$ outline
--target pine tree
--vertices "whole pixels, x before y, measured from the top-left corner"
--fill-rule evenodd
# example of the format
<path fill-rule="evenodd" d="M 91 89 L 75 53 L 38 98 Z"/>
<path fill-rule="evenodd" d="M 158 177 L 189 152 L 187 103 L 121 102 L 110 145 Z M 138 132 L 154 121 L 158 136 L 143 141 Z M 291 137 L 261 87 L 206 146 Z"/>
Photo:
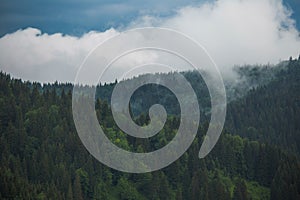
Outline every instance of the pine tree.
<path fill-rule="evenodd" d="M 192 179 L 190 191 L 191 197 L 192 200 L 198 200 L 200 197 L 201 189 L 200 185 L 200 181 L 199 172 L 195 172 Z"/>
<path fill-rule="evenodd" d="M 73 200 L 73 193 L 72 186 L 70 183 L 68 187 L 67 198 L 69 200 Z"/>
<path fill-rule="evenodd" d="M 233 198 L 233 200 L 247 200 L 249 199 L 247 189 L 247 187 L 244 180 L 239 179 L 235 185 L 234 193 Z"/>
<path fill-rule="evenodd" d="M 83 200 L 82 189 L 81 190 L 80 178 L 78 174 L 76 174 L 73 188 L 74 188 L 73 193 L 74 193 L 73 197 L 74 195 L 74 200 Z"/>

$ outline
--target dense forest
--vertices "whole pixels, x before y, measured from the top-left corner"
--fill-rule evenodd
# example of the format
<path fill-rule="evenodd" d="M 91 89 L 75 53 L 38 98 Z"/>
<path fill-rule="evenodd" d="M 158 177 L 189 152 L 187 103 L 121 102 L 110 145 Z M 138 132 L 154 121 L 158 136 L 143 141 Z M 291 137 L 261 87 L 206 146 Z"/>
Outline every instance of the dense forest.
<path fill-rule="evenodd" d="M 102 164 L 89 154 L 78 137 L 72 117 L 72 84 L 45 84 L 26 82 L 12 78 L 4 73 L 0 73 L 0 199 L 125 199 L 129 200 L 140 199 L 164 200 L 169 199 L 232 199 L 236 200 L 259 199 L 300 199 L 300 124 L 300 59 L 296 60 L 291 59 L 278 66 L 272 67 L 247 67 L 236 69 L 240 82 L 235 84 L 229 82 L 226 86 L 229 96 L 227 119 L 224 130 L 219 141 L 210 154 L 204 159 L 198 159 L 198 153 L 208 126 L 210 102 L 205 84 L 195 72 L 185 72 L 184 74 L 195 90 L 199 99 L 201 111 L 203 115 L 196 139 L 186 153 L 168 167 L 154 172 L 142 174 L 133 174 L 116 171 Z M 137 152 L 146 152 L 162 147 L 173 138 L 179 125 L 178 106 L 175 96 L 165 88 L 151 85 L 140 88 L 133 96 L 130 104 L 135 122 L 140 125 L 148 124 L 147 109 L 154 103 L 160 103 L 164 105 L 169 114 L 166 124 L 161 132 L 148 140 L 130 137 L 121 131 L 114 122 L 110 108 L 110 95 L 116 83 L 99 85 L 95 105 L 98 119 L 109 139 L 118 146 L 124 149 Z"/>

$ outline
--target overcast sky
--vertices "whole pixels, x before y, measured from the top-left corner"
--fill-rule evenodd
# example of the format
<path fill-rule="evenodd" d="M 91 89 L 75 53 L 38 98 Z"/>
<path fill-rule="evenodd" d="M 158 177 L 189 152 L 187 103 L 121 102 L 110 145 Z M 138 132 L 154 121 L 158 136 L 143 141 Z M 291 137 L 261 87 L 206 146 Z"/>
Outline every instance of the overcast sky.
<path fill-rule="evenodd" d="M 78 67 L 89 52 L 98 44 L 124 30 L 138 27 L 149 26 L 168 27 L 182 32 L 192 37 L 206 48 L 223 73 L 230 70 L 235 65 L 277 63 L 281 60 L 287 59 L 291 56 L 298 57 L 300 50 L 299 32 L 297 28 L 297 6 L 297 0 L 290 0 L 284 3 L 280 0 L 232 0 L 206 1 L 182 1 L 178 0 L 156 1 L 141 1 L 137 0 L 119 1 L 92 0 L 84 1 L 77 0 L 57 1 L 45 1 L 31 0 L 27 1 L 5 0 L 1 3 L 0 12 L 0 70 L 10 73 L 14 76 L 28 80 L 44 82 L 52 82 L 56 80 L 63 82 L 73 82 Z M 153 61 L 157 61 L 157 56 L 153 56 Z"/>

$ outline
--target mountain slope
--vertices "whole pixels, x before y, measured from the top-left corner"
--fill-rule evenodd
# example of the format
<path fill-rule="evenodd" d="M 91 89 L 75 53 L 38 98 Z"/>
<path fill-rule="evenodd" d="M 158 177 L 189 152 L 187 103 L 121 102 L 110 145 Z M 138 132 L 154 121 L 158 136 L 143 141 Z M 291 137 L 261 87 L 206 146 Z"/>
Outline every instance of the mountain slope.
<path fill-rule="evenodd" d="M 300 60 L 291 60 L 286 69 L 283 69 L 277 73 L 276 78 L 268 84 L 252 90 L 248 95 L 241 99 L 230 103 L 228 107 L 228 111 L 226 124 L 226 128 L 232 132 L 248 138 L 280 146 L 299 155 L 300 151 L 300 69 Z"/>
<path fill-rule="evenodd" d="M 0 199 L 172 199 L 271 199 L 282 198 L 288 194 L 290 199 L 300 199 L 300 185 L 299 181 L 300 165 L 298 159 L 275 146 L 231 135 L 229 129 L 223 133 L 215 149 L 204 159 L 198 159 L 198 152 L 207 128 L 207 121 L 200 126 L 197 138 L 187 152 L 178 160 L 169 166 L 156 172 L 141 174 L 134 174 L 122 173 L 111 169 L 97 161 L 89 154 L 81 143 L 74 127 L 71 109 L 71 91 L 65 91 L 65 85 L 54 84 L 42 87 L 39 83 L 25 83 L 20 80 L 11 79 L 10 76 L 0 73 Z M 97 100 L 96 105 L 97 114 L 104 130 L 111 142 L 123 149 L 140 152 L 149 151 L 167 144 L 174 136 L 177 130 L 179 121 L 176 116 L 170 116 L 164 128 L 160 133 L 149 140 L 137 139 L 128 136 L 118 129 L 114 122 L 107 101 Z M 146 116 L 136 116 L 137 123 L 144 124 L 148 121 Z M 283 72 L 282 77 L 285 77 L 284 73 L 291 74 L 289 70 L 295 69 L 291 67 L 288 71 Z M 256 94 L 257 89 L 249 94 Z M 236 114 L 243 111 L 236 109 Z"/>

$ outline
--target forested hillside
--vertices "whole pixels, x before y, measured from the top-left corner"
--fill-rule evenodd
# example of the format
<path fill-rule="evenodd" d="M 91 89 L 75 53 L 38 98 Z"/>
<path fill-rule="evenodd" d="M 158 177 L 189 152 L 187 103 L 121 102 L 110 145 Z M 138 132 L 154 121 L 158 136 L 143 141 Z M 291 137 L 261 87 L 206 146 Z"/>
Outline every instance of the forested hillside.
<path fill-rule="evenodd" d="M 212 152 L 204 159 L 198 159 L 198 153 L 208 125 L 208 117 L 202 122 L 195 140 L 193 144 L 181 158 L 166 168 L 155 172 L 143 174 L 130 174 L 113 170 L 100 163 L 89 154 L 79 139 L 73 121 L 71 108 L 72 84 L 49 84 L 43 86 L 37 83 L 24 82 L 12 78 L 2 72 L 0 76 L 0 199 L 161 199 L 192 199 L 300 199 L 300 165 L 298 157 L 299 153 L 299 116 L 300 96 L 299 92 L 300 60 L 291 60 L 286 67 L 279 70 L 270 77 L 260 76 L 263 72 L 274 70 L 253 68 L 246 69 L 250 81 L 254 77 L 260 77 L 261 84 L 256 86 L 247 94 L 240 95 L 238 100 L 231 101 L 228 107 L 228 116 L 224 131 Z M 99 97 L 105 93 L 104 97 L 97 100 L 95 105 L 99 121 L 111 141 L 124 149 L 139 152 L 145 152 L 162 147 L 175 136 L 179 123 L 178 115 L 169 115 L 164 128 L 160 133 L 149 140 L 129 137 L 117 128 L 112 117 L 107 99 L 113 88 L 114 84 L 100 86 Z M 146 89 L 140 89 L 133 99 L 132 106 L 136 109 L 135 120 L 137 124 L 143 125 L 147 123 L 148 118 L 143 110 L 153 101 L 138 102 L 138 97 L 143 97 Z M 169 106 L 172 112 L 174 98 L 170 93 L 170 98 L 161 98 L 164 104 Z M 204 101 L 202 111 L 209 115 L 209 103 Z M 187 76 L 192 80 L 193 75 L 191 71 Z M 150 90 L 158 88 L 149 85 Z M 192 85 L 203 84 L 195 81 Z M 199 91 L 206 91 L 200 87 Z"/>
<path fill-rule="evenodd" d="M 244 96 L 252 89 L 268 83 L 273 80 L 278 72 L 286 68 L 287 62 L 282 62 L 275 66 L 269 65 L 259 65 L 237 66 L 224 78 L 224 83 L 226 90 L 227 101 L 230 102 L 236 99 Z M 163 104 L 167 112 L 172 115 L 180 115 L 180 110 L 179 105 L 177 100 L 170 90 L 162 86 L 154 84 L 147 84 L 138 89 L 133 95 L 131 99 L 131 107 L 134 114 L 138 115 L 148 111 L 149 107 L 155 103 Z M 210 96 L 206 85 L 200 74 L 195 71 L 180 72 L 192 86 L 198 98 L 200 109 L 203 113 L 209 113 L 210 109 Z M 96 97 L 110 102 L 111 95 L 114 87 L 116 83 L 100 84 L 97 88 Z M 173 73 L 163 74 L 156 73 L 152 75 L 159 81 L 160 78 L 171 79 L 173 78 Z M 134 79 L 143 79 L 146 75 L 140 75 Z M 70 89 L 70 85 L 61 85 L 61 87 Z M 51 84 L 46 87 L 51 89 Z M 128 82 L 132 80 L 124 80 Z"/>
<path fill-rule="evenodd" d="M 276 73 L 275 77 L 268 85 L 264 85 L 250 91 L 246 97 L 238 100 L 229 104 L 226 126 L 231 132 L 251 139 L 277 145 L 297 154 L 300 155 L 300 84 L 300 59 L 296 60 L 290 60 L 288 65 Z"/>

